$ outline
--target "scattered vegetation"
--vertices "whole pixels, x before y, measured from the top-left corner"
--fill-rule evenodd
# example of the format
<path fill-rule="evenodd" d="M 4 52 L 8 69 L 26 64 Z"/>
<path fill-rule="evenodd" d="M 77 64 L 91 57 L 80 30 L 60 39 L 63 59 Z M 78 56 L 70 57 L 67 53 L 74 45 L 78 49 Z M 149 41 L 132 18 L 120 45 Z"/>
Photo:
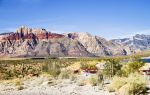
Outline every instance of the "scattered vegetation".
<path fill-rule="evenodd" d="M 84 79 L 78 79 L 77 84 L 78 86 L 82 86 L 86 85 L 86 80 Z"/>
<path fill-rule="evenodd" d="M 112 79 L 112 81 L 108 88 L 110 92 L 114 91 L 118 92 L 120 89 L 124 89 L 126 93 L 129 93 L 126 95 L 138 95 L 142 93 L 145 93 L 146 89 L 146 85 L 147 83 L 145 78 L 139 74 L 139 68 L 143 66 L 144 66 L 144 62 L 138 59 L 141 56 L 127 56 L 123 57 L 115 57 L 95 58 L 88 58 L 68 59 L 40 59 L 42 60 L 37 59 L 33 59 L 13 60 L 0 60 L 0 80 L 6 80 L 18 78 L 19 79 L 23 78 L 27 76 L 38 76 L 43 73 L 51 79 L 54 78 L 66 79 L 70 79 L 71 81 L 75 81 L 77 80 L 77 85 L 82 86 L 86 85 L 87 81 L 87 80 L 78 78 L 78 81 L 75 74 L 71 71 L 67 69 L 66 68 L 72 64 L 76 63 L 74 62 L 79 62 L 81 70 L 94 70 L 97 72 L 96 75 L 92 76 L 89 78 L 89 82 L 92 86 L 101 85 L 102 85 L 103 87 L 105 78 Z M 96 66 L 97 62 L 99 62 L 102 60 L 106 61 L 106 63 L 103 70 L 98 70 Z M 24 89 L 22 85 L 21 81 L 15 81 L 18 90 L 20 90 Z"/>
<path fill-rule="evenodd" d="M 43 72 L 46 72 L 51 75 L 55 78 L 58 77 L 61 71 L 60 66 L 61 65 L 56 62 L 51 62 L 53 63 L 47 63 L 43 64 L 42 69 Z"/>
<path fill-rule="evenodd" d="M 127 89 L 126 93 L 127 92 L 131 95 L 138 95 L 142 94 L 143 95 L 145 92 L 146 94 L 147 89 L 147 85 L 146 87 L 148 80 L 147 82 L 146 78 L 141 75 L 137 73 L 133 73 L 129 75 L 127 84 L 127 88 L 126 91 Z"/>
<path fill-rule="evenodd" d="M 92 75 L 89 79 L 89 81 L 92 86 L 96 86 L 98 83 L 98 77 L 93 75 L 93 77 Z"/>
<path fill-rule="evenodd" d="M 108 90 L 111 92 L 117 91 L 123 86 L 127 83 L 127 78 L 123 77 L 119 77 L 115 76 L 116 77 L 113 77 L 112 83 L 108 86 Z"/>
<path fill-rule="evenodd" d="M 71 71 L 70 71 L 66 69 L 62 69 L 60 75 L 58 76 L 62 79 L 69 79 L 71 74 Z"/>
<path fill-rule="evenodd" d="M 121 74 L 119 75 L 126 76 L 127 78 L 128 75 L 135 72 L 139 72 L 139 68 L 143 66 L 144 66 L 145 63 L 141 61 L 134 61 L 132 62 L 128 62 L 124 65 L 123 66 L 121 69 Z"/>
<path fill-rule="evenodd" d="M 147 82 L 146 78 L 139 74 L 139 73 L 136 72 L 131 74 L 130 73 L 129 77 L 119 77 L 115 76 L 112 81 L 110 85 L 109 84 L 108 89 L 110 92 L 114 92 L 115 91 L 123 94 L 123 95 L 144 95 L 146 93 L 147 89 Z M 124 92 L 124 94 L 122 93 Z"/>

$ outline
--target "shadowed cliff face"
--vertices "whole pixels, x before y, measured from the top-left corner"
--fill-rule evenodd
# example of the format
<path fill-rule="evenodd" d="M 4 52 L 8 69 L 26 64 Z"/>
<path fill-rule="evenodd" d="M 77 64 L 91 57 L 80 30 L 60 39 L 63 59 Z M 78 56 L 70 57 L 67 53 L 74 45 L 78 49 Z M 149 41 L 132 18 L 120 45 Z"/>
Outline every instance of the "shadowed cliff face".
<path fill-rule="evenodd" d="M 95 36 L 93 36 L 87 33 L 78 33 L 58 34 L 49 32 L 44 29 L 34 29 L 25 27 L 21 27 L 15 32 L 8 33 L 4 33 L 0 35 L 0 55 L 5 57 L 6 56 L 14 57 L 18 56 L 23 57 L 38 56 L 42 57 L 41 56 L 47 57 L 45 56 L 57 56 L 55 57 L 62 56 L 72 56 L 76 57 L 83 56 L 83 57 L 90 56 L 103 56 L 122 55 L 126 55 L 127 53 L 125 49 L 119 44 L 108 41 L 103 38 Z"/>

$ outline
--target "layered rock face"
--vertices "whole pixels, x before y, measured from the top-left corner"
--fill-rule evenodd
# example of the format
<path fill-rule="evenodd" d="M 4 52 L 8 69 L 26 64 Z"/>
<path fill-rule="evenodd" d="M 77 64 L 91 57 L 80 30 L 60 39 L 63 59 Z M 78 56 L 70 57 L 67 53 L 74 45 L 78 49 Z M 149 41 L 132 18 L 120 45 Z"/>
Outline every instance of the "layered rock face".
<path fill-rule="evenodd" d="M 19 57 L 28 57 L 33 56 L 31 57 L 38 56 L 45 56 L 43 57 L 50 56 L 92 56 L 92 54 L 88 53 L 84 47 L 77 41 L 76 40 L 72 40 L 64 35 L 60 34 L 53 33 L 49 32 L 44 29 L 34 29 L 28 28 L 23 26 L 17 30 L 17 32 L 8 33 L 4 33 L 0 35 L 0 55 L 2 56 Z"/>
<path fill-rule="evenodd" d="M 125 47 L 125 46 L 115 41 L 108 41 L 103 38 L 97 36 L 93 36 L 87 33 L 78 33 L 58 34 L 49 32 L 44 29 L 35 29 L 29 28 L 22 26 L 24 27 L 19 28 L 16 32 L 6 33 L 0 34 L 0 55 L 6 57 L 4 56 L 17 57 L 44 57 L 48 56 L 63 57 L 65 56 L 82 57 L 80 56 L 84 57 L 104 56 L 109 56 L 122 55 L 126 55 L 129 53 Z"/>
<path fill-rule="evenodd" d="M 70 38 L 72 38 L 78 41 L 85 47 L 88 52 L 96 56 L 108 56 L 123 55 L 127 55 L 127 53 L 121 45 L 111 41 L 108 41 L 103 38 L 97 36 L 93 36 L 87 33 L 73 33 L 71 34 L 72 33 L 68 34 Z"/>

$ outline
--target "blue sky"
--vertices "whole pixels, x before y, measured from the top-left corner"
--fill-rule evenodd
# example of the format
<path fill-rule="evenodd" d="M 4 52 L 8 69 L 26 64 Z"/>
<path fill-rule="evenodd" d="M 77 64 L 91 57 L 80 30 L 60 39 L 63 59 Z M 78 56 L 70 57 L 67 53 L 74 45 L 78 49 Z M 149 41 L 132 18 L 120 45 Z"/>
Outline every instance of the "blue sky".
<path fill-rule="evenodd" d="M 150 0 L 0 0 L 0 32 L 3 32 L 14 31 L 19 27 L 23 25 L 30 27 L 34 27 L 45 28 L 48 30 L 53 31 L 60 33 L 65 32 L 87 32 L 93 34 L 91 35 L 96 35 L 104 37 L 108 39 L 116 38 L 120 38 L 127 37 L 133 35 L 137 33 L 144 34 L 150 34 Z"/>

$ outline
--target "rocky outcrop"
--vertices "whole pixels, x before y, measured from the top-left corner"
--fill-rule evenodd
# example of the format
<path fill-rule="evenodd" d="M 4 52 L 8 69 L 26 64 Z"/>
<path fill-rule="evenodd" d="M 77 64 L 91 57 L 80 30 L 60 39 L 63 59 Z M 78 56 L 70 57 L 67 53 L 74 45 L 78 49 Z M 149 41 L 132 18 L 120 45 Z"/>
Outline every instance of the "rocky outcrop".
<path fill-rule="evenodd" d="M 125 48 L 126 46 L 125 50 L 126 48 L 126 51 L 130 52 L 131 53 L 129 54 L 134 53 L 146 50 L 150 49 L 150 35 L 145 35 L 143 34 L 139 35 L 141 34 L 136 34 L 136 35 L 130 38 L 118 39 L 113 39 L 112 42 L 114 42 L 124 46 Z"/>
<path fill-rule="evenodd" d="M 16 32 L 8 33 L 4 33 L 0 35 L 0 55 L 3 56 L 18 56 L 22 57 L 37 56 L 93 56 L 92 54 L 88 53 L 84 47 L 76 40 L 72 40 L 64 35 L 60 34 L 53 33 L 49 32 L 44 29 L 33 29 L 29 28 L 22 26 L 24 27 L 19 28 Z"/>
<path fill-rule="evenodd" d="M 69 33 L 68 36 L 70 38 L 78 41 L 85 47 L 88 52 L 96 56 L 108 56 L 123 55 L 127 55 L 127 53 L 126 52 L 120 44 L 114 43 L 112 41 L 108 41 L 103 38 L 97 36 L 93 36 L 88 33 Z"/>

